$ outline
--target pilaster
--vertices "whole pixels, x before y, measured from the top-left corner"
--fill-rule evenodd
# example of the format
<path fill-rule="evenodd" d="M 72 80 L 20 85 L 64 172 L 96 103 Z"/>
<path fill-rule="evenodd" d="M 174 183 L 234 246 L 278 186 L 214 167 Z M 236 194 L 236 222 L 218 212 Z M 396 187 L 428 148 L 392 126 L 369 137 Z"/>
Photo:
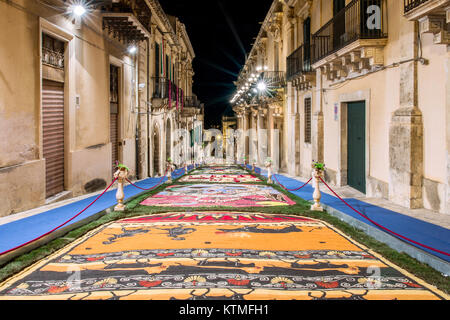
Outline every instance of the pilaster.
<path fill-rule="evenodd" d="M 400 68 L 400 86 L 399 84 L 400 96 L 399 106 L 393 113 L 390 126 L 389 139 L 390 178 L 389 189 L 389 199 L 395 203 L 410 208 L 423 208 L 423 202 L 422 192 L 423 178 L 423 129 L 422 114 L 417 106 L 418 102 L 417 95 L 418 90 L 417 85 L 417 61 L 403 64 Z M 401 54 L 406 58 L 411 58 L 416 56 L 418 49 L 417 38 L 418 26 L 415 22 L 413 28 L 406 25 L 402 29 L 406 33 L 404 36 L 405 45 Z"/>

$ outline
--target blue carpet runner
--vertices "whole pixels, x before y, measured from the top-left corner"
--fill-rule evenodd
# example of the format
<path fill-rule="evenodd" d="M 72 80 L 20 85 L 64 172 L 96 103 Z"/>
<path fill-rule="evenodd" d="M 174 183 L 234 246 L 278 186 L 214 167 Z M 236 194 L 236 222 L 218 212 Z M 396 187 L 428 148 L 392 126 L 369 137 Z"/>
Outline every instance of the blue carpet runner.
<path fill-rule="evenodd" d="M 99 196 L 97 195 L 85 199 L 22 219 L 5 224 L 0 226 L 0 252 L 4 252 L 23 244 L 44 234 L 55 228 L 71 218 L 90 204 L 94 200 Z M 113 206 L 117 203 L 116 196 L 116 190 L 110 190 L 82 214 L 63 227 L 64 228 L 105 210 Z M 161 178 L 150 178 L 134 183 L 139 187 L 147 189 L 151 188 L 161 181 Z M 144 191 L 131 185 L 124 186 L 125 201 Z M 174 180 L 184 175 L 184 167 L 174 171 L 172 174 Z M 166 177 L 161 182 L 168 181 Z M 188 170 L 194 167 L 189 165 Z"/>

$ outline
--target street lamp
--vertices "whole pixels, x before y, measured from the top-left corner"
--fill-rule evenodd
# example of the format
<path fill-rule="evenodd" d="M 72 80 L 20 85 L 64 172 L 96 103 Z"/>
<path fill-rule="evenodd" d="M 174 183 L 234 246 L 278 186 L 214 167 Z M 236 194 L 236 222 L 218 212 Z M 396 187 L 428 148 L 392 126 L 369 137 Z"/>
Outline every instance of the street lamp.
<path fill-rule="evenodd" d="M 257 85 L 258 90 L 261 92 L 262 92 L 266 91 L 267 87 L 267 85 L 262 81 L 260 81 Z"/>
<path fill-rule="evenodd" d="M 76 17 L 80 17 L 84 15 L 86 12 L 86 10 L 84 6 L 80 4 L 76 5 L 75 4 L 72 8 L 72 12 Z"/>
<path fill-rule="evenodd" d="M 132 46 L 128 48 L 128 52 L 131 54 L 132 54 L 136 53 L 137 49 L 135 45 L 132 45 Z"/>

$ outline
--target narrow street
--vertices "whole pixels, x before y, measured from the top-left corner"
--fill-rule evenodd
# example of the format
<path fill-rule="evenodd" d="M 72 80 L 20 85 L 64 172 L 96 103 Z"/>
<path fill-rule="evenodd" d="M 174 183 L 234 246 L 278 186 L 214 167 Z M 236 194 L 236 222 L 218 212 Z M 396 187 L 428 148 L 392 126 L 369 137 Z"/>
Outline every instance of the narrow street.
<path fill-rule="evenodd" d="M 74 300 L 141 299 L 167 300 L 172 299 L 188 300 L 219 299 L 269 300 L 274 299 L 289 300 L 342 299 L 359 300 L 402 299 L 425 300 L 448 299 L 446 295 L 391 263 L 329 224 L 307 216 L 309 211 L 303 200 L 278 190 L 247 170 L 237 166 L 211 166 L 199 168 L 166 185 L 165 190 L 139 196 L 137 205 L 125 212 L 128 218 L 112 222 L 91 231 L 71 244 L 11 278 L 0 286 L 0 299 Z M 160 213 L 148 215 L 156 210 Z"/>
<path fill-rule="evenodd" d="M 260 300 L 269 319 L 284 319 L 281 313 L 290 309 L 271 300 L 450 300 L 450 0 L 196 0 L 0 0 L 0 301 L 17 300 L 154 300 L 157 307 L 134 308 L 140 315 L 153 316 L 154 309 L 165 311 L 164 318 L 192 316 L 197 320 L 206 314 L 190 313 L 187 306 L 216 304 L 209 300 L 219 300 L 219 308 L 236 305 L 228 300 L 252 301 L 236 304 L 248 320 Z M 297 302 L 290 307 L 299 318 L 308 309 L 324 317 L 323 312 L 356 314 L 353 308 L 305 308 Z M 39 308 L 22 308 L 18 311 L 54 310 L 39 304 Z M 205 315 L 232 320 L 229 313 Z M 397 304 L 404 319 L 406 310 L 417 311 Z M 373 308 L 365 308 L 363 315 L 378 310 Z"/>

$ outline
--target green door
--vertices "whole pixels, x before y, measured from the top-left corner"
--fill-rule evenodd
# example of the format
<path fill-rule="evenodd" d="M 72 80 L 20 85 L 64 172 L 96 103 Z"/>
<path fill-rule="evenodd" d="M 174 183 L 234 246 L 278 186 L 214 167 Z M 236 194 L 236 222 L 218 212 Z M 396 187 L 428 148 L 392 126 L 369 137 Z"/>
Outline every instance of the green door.
<path fill-rule="evenodd" d="M 356 102 L 352 103 L 348 103 L 348 185 L 366 194 L 366 131 L 365 126 L 366 122 L 365 107 L 365 102 Z"/>

